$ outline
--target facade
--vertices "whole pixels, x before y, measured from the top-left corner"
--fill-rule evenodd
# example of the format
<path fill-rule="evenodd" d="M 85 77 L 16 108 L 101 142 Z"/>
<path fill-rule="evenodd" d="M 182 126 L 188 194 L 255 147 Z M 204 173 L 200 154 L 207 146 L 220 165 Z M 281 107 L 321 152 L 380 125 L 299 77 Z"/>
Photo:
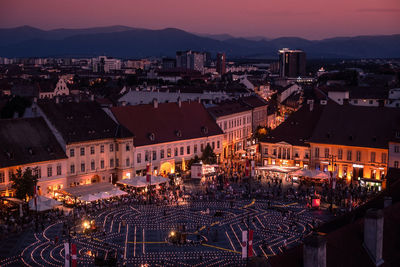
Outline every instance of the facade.
<path fill-rule="evenodd" d="M 225 74 L 226 72 L 226 57 L 225 53 L 217 53 L 217 58 L 216 71 L 221 75 Z"/>
<path fill-rule="evenodd" d="M 112 72 L 113 71 L 120 70 L 122 65 L 121 60 L 112 58 L 108 58 L 107 56 L 100 56 L 96 58 L 91 59 L 93 60 L 92 61 L 93 72 L 106 73 Z"/>
<path fill-rule="evenodd" d="M 252 132 L 256 131 L 257 127 L 266 127 L 268 123 L 268 114 L 267 116 L 268 105 L 266 101 L 256 95 L 252 96 L 250 96 L 241 98 L 240 101 L 241 101 L 252 109 Z"/>
<path fill-rule="evenodd" d="M 61 189 L 67 186 L 66 181 L 67 169 L 66 171 L 67 158 L 62 148 L 42 118 L 25 118 L 21 119 L 14 119 L 0 120 L 0 137 L 1 149 L 5 152 L 0 154 L 0 195 L 13 195 L 13 191 L 11 187 L 10 177 L 20 168 L 24 171 L 28 168 L 32 169 L 34 174 L 38 175 L 38 184 L 41 194 L 51 196 L 55 190 Z"/>
<path fill-rule="evenodd" d="M 318 169 L 332 171 L 336 171 L 339 177 L 347 178 L 350 181 L 360 181 L 366 184 L 374 183 L 381 183 L 387 174 L 388 164 L 388 152 L 391 153 L 389 140 L 393 140 L 395 132 L 399 132 L 399 127 L 398 122 L 400 118 L 399 110 L 390 108 L 360 107 L 354 106 L 349 104 L 341 106 L 331 103 L 325 109 L 315 130 L 309 141 L 312 154 L 312 167 Z"/>
<path fill-rule="evenodd" d="M 70 92 L 67 84 L 65 80 L 66 79 L 60 78 L 55 86 L 54 91 L 52 87 L 51 89 L 47 91 L 43 90 L 43 92 L 40 87 L 39 90 L 39 98 L 42 99 L 46 98 L 51 99 L 55 97 L 56 96 L 64 96 L 69 95 Z"/>
<path fill-rule="evenodd" d="M 118 124 L 95 102 L 61 102 L 57 103 L 50 101 L 41 101 L 35 107 L 37 116 L 42 116 L 67 155 L 67 179 L 66 183 L 68 187 L 99 182 L 109 182 L 121 179 L 127 171 L 132 169 L 133 134 L 122 126 Z"/>
<path fill-rule="evenodd" d="M 198 71 L 202 73 L 204 72 L 204 67 L 206 58 L 205 53 L 197 52 L 189 50 L 187 51 L 180 51 L 176 52 L 176 66 L 177 68 L 193 70 Z"/>
<path fill-rule="evenodd" d="M 217 104 L 219 105 L 208 108 L 208 112 L 212 115 L 216 122 L 223 131 L 224 135 L 223 144 L 223 149 L 224 151 L 223 156 L 224 158 L 232 156 L 238 151 L 242 151 L 246 149 L 247 145 L 247 142 L 252 135 L 252 108 L 237 101 L 228 101 Z"/>
<path fill-rule="evenodd" d="M 395 138 L 389 142 L 388 157 L 388 168 L 396 168 L 396 169 L 400 168 L 400 136 L 395 139 Z"/>
<path fill-rule="evenodd" d="M 218 160 L 222 159 L 222 151 L 223 133 L 213 119 L 207 112 L 203 105 L 197 102 L 190 102 L 164 103 L 160 104 L 156 101 L 152 104 L 147 104 L 132 106 L 111 107 L 112 114 L 119 123 L 135 134 L 134 143 L 134 149 L 131 154 L 133 159 L 133 171 L 132 175 L 139 175 L 144 173 L 148 164 L 151 164 L 153 173 L 156 174 L 165 174 L 174 173 L 177 167 L 184 171 L 187 161 L 196 156 L 201 157 L 203 150 L 208 144 L 213 148 Z"/>
<path fill-rule="evenodd" d="M 306 74 L 306 53 L 300 50 L 290 50 L 286 48 L 282 48 L 284 49 L 279 50 L 279 69 L 280 77 L 292 77 L 290 78 L 305 76 Z"/>

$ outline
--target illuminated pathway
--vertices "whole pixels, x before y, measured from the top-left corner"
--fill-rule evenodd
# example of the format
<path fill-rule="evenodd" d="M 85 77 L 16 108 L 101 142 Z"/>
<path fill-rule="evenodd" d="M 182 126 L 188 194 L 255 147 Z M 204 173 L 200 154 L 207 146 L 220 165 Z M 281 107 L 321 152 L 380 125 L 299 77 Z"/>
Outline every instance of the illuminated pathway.
<path fill-rule="evenodd" d="M 241 258 L 241 231 L 247 229 L 249 220 L 250 228 L 254 230 L 254 239 L 253 244 L 254 254 L 266 257 L 279 253 L 285 245 L 290 246 L 295 244 L 305 234 L 313 219 L 320 223 L 320 218 L 329 218 L 320 211 L 308 211 L 302 206 L 295 203 L 272 202 L 273 208 L 269 209 L 266 201 L 259 200 L 255 201 L 244 200 L 236 202 L 231 210 L 229 202 L 196 202 L 175 206 L 139 205 L 128 205 L 99 212 L 94 216 L 96 224 L 104 230 L 89 236 L 79 234 L 72 238 L 72 242 L 76 243 L 78 252 L 78 266 L 93 266 L 95 260 L 88 255 L 88 251 L 105 251 L 116 248 L 120 262 L 125 261 L 128 266 L 137 266 L 141 264 L 148 264 L 152 266 L 238 266 L 246 264 Z M 57 221 L 48 226 L 43 232 L 34 236 L 34 242 L 26 245 L 18 256 L 2 259 L 0 266 L 62 266 L 64 261 L 64 248 L 62 240 L 55 246 L 52 242 L 56 236 L 61 236 L 63 221 Z M 184 224 L 188 232 L 199 232 L 209 240 L 205 244 L 172 245 L 166 242 L 166 236 L 178 226 Z M 282 210 L 288 210 L 297 215 L 295 220 L 286 218 L 282 214 Z M 213 216 L 218 211 L 222 211 L 222 216 Z M 205 214 L 207 207 L 210 212 Z"/>

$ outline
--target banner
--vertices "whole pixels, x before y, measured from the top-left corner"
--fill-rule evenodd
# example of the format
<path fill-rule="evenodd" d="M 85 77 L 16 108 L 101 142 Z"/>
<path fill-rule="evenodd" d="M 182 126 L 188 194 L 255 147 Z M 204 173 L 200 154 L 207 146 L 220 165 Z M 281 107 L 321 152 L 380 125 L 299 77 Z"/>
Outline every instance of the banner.
<path fill-rule="evenodd" d="M 69 243 L 64 243 L 64 253 L 65 263 L 65 267 L 70 267 L 70 254 Z"/>
<path fill-rule="evenodd" d="M 247 231 L 242 231 L 242 259 L 247 258 Z"/>
<path fill-rule="evenodd" d="M 77 267 L 77 253 L 76 244 L 72 243 L 71 246 L 71 267 Z"/>
<path fill-rule="evenodd" d="M 150 168 L 150 164 L 147 164 L 146 178 L 146 182 L 148 182 L 149 184 L 151 177 Z"/>
<path fill-rule="evenodd" d="M 248 257 L 252 257 L 253 255 L 253 230 L 249 230 L 249 235 L 248 250 Z"/>

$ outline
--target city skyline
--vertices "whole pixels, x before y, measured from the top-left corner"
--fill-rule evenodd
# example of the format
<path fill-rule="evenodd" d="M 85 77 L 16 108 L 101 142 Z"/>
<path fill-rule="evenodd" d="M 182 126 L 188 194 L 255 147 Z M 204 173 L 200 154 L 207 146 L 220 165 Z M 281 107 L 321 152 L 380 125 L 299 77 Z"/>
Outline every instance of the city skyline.
<path fill-rule="evenodd" d="M 96 1 L 90 0 L 83 2 L 74 0 L 70 1 L 58 1 L 56 7 L 52 1 L 46 0 L 35 1 L 17 0 L 15 1 L 3 1 L 0 10 L 0 28 L 9 28 L 27 25 L 47 30 L 61 28 L 83 28 L 116 25 L 150 29 L 160 29 L 172 27 L 199 34 L 228 34 L 238 37 L 245 37 L 260 36 L 270 38 L 289 36 L 295 36 L 313 40 L 339 36 L 382 35 L 397 34 L 400 21 L 400 4 L 394 0 L 376 1 L 377 0 L 347 2 L 343 0 L 332 2 L 310 0 L 306 4 L 300 5 L 290 0 L 281 1 L 277 3 L 269 3 L 258 0 L 253 0 L 245 4 L 223 0 L 216 2 L 207 0 L 199 2 L 177 0 L 144 2 L 138 5 L 137 1 L 131 1 L 121 0 L 116 3 L 102 0 Z"/>

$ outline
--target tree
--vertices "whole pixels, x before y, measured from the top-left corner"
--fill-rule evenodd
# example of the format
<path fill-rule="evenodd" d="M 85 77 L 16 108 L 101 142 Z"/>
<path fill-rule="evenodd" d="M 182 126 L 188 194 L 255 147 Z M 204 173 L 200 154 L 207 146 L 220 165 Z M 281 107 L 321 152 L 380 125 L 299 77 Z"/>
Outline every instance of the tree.
<path fill-rule="evenodd" d="M 217 159 L 216 155 L 210 145 L 208 144 L 205 148 L 202 155 L 201 159 L 203 163 L 208 164 L 215 164 L 217 163 Z"/>
<path fill-rule="evenodd" d="M 196 154 L 195 157 L 190 159 L 187 165 L 187 167 L 190 171 L 192 164 L 197 163 L 201 162 L 200 161 L 200 159 Z"/>
<path fill-rule="evenodd" d="M 20 199 L 25 199 L 27 195 L 29 197 L 33 197 L 34 193 L 34 188 L 37 184 L 38 180 L 38 176 L 37 174 L 33 174 L 32 169 L 28 168 L 23 172 L 21 168 L 20 168 L 16 170 L 16 173 L 13 173 L 11 177 L 12 184 L 12 188 L 16 190 L 16 197 Z"/>

